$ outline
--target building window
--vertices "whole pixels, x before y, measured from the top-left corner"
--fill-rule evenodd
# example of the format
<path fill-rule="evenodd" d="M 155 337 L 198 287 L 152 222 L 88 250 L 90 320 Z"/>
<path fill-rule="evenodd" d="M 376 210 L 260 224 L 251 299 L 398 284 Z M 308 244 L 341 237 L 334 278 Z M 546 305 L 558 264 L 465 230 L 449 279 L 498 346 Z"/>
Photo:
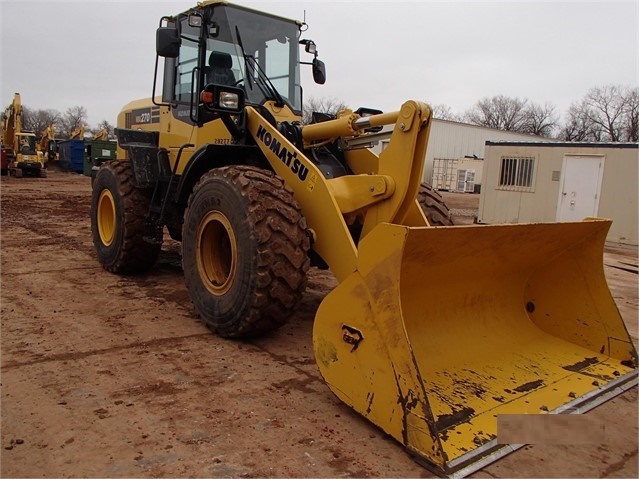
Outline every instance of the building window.
<path fill-rule="evenodd" d="M 533 191 L 533 186 L 535 159 L 530 157 L 521 158 L 515 157 L 502 157 L 501 160 L 498 188 L 503 189 L 517 191 Z"/>

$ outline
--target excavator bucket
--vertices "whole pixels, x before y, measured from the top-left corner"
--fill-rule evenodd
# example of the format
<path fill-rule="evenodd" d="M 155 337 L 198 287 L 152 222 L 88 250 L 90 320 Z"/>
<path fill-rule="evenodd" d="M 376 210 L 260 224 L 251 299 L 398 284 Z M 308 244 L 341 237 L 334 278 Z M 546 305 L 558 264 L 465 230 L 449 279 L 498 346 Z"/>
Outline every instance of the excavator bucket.
<path fill-rule="evenodd" d="M 637 353 L 607 286 L 603 270 L 603 245 L 611 221 L 591 219 L 578 223 L 440 227 L 410 227 L 384 223 L 375 227 L 358 245 L 358 268 L 328 295 L 318 309 L 314 327 L 314 347 L 318 366 L 329 387 L 340 399 L 406 446 L 418 460 L 440 475 L 463 477 L 522 445 L 500 444 L 497 427 L 499 415 L 582 413 L 637 384 Z"/>

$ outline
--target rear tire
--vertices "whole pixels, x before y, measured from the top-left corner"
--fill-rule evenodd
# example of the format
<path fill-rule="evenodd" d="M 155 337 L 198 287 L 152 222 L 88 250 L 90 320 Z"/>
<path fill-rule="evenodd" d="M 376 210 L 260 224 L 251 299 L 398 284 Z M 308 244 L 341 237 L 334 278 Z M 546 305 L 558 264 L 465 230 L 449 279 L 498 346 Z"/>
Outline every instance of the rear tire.
<path fill-rule="evenodd" d="M 191 194 L 183 228 L 183 266 L 187 288 L 197 311 L 211 330 L 224 337 L 246 337 L 259 335 L 278 328 L 286 322 L 300 301 L 306 286 L 310 244 L 305 221 L 290 189 L 285 187 L 283 180 L 269 171 L 247 166 L 232 166 L 213 170 L 203 175 Z"/>
<path fill-rule="evenodd" d="M 421 183 L 418 195 L 418 200 L 431 226 L 453 226 L 452 215 L 442 196 L 430 185 L 426 183 Z"/>
<path fill-rule="evenodd" d="M 146 231 L 145 218 L 149 210 L 150 198 L 144 190 L 135 188 L 131 164 L 127 161 L 115 161 L 104 162 L 96 176 L 93 186 L 91 213 L 91 224 L 94 247 L 99 261 L 106 270 L 120 274 L 132 274 L 145 272 L 153 266 L 157 259 L 161 248 L 161 244 L 148 242 L 143 239 Z"/>

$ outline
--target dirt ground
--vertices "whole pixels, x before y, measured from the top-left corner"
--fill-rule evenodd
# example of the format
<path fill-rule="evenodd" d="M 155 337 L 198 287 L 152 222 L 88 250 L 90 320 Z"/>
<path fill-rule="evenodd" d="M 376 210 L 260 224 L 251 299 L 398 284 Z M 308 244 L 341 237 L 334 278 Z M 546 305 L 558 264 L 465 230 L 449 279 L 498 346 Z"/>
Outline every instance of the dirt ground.
<path fill-rule="evenodd" d="M 313 358 L 311 340 L 313 316 L 321 300 L 336 284 L 330 273 L 311 269 L 306 296 L 296 316 L 278 332 L 250 342 L 224 340 L 210 333 L 195 314 L 184 285 L 177 243 L 166 243 L 160 261 L 149 274 L 126 278 L 104 272 L 94 257 L 90 231 L 90 179 L 79 175 L 51 170 L 47 179 L 3 177 L 0 183 L 1 225 L 1 477 L 432 477 L 431 473 L 413 461 L 401 446 L 340 402 L 322 381 Z M 587 413 L 596 423 L 605 425 L 607 443 L 585 445 L 527 446 L 476 473 L 474 477 L 637 477 L 637 387 Z M 605 254 L 606 273 L 615 298 L 636 342 L 637 338 L 637 250 L 610 247 Z M 443 194 L 454 211 L 477 208 L 478 196 Z M 454 219 L 461 224 L 473 218 L 464 211 Z"/>

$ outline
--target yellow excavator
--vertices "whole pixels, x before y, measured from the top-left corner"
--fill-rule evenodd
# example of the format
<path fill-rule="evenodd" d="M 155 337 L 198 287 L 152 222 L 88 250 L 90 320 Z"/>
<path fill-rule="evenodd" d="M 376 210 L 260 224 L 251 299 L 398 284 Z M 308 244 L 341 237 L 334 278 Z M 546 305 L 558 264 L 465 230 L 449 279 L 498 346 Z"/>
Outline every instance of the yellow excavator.
<path fill-rule="evenodd" d="M 91 139 L 94 141 L 106 141 L 108 138 L 108 131 L 105 127 L 95 133 L 92 137 Z"/>
<path fill-rule="evenodd" d="M 5 152 L 8 169 L 8 173 L 17 177 L 28 175 L 42 177 L 46 177 L 46 171 L 42 155 L 38 155 L 36 147 L 36 138 L 35 133 L 23 130 L 22 109 L 21 98 L 19 93 L 15 93 L 14 98 L 12 103 L 3 114 L 2 144 Z"/>
<path fill-rule="evenodd" d="M 78 139 L 82 140 L 84 139 L 85 129 L 85 125 L 81 124 L 73 130 L 69 135 L 69 139 Z"/>
<path fill-rule="evenodd" d="M 42 157 L 46 165 L 48 162 L 57 161 L 58 159 L 57 144 L 55 138 L 55 126 L 56 125 L 52 124 L 46 128 L 43 133 L 38 144 L 38 152 Z"/>
<path fill-rule="evenodd" d="M 197 311 L 212 331 L 227 338 L 248 338 L 279 328 L 294 312 L 304 291 L 309 265 L 331 269 L 340 284 L 321 302 L 314 321 L 313 342 L 317 366 L 330 389 L 344 402 L 405 446 L 421 463 L 440 475 L 465 476 L 520 446 L 500 444 L 497 427 L 499 415 L 582 413 L 637 384 L 637 353 L 609 290 L 603 273 L 603 248 L 610 220 L 590 218 L 574 223 L 451 226 L 446 206 L 420 182 L 433 114 L 428 104 L 407 100 L 397 111 L 385 113 L 371 109 L 345 110 L 334 116 L 316 112 L 310 124 L 302 124 L 301 68 L 311 67 L 315 82 L 324 83 L 327 72 L 313 41 L 302 37 L 307 24 L 221 1 L 208 0 L 178 15 L 162 18 L 156 34 L 156 70 L 151 98 L 128 103 L 117 118 L 118 160 L 105 162 L 94 176 L 91 212 L 92 236 L 98 260 L 106 270 L 122 275 L 149 271 L 159 256 L 165 226 L 171 237 L 182 242 L 182 261 L 187 289 Z M 378 155 L 371 150 L 385 124 L 393 127 L 388 147 Z M 159 59 L 164 58 L 162 93 L 156 96 Z"/>

